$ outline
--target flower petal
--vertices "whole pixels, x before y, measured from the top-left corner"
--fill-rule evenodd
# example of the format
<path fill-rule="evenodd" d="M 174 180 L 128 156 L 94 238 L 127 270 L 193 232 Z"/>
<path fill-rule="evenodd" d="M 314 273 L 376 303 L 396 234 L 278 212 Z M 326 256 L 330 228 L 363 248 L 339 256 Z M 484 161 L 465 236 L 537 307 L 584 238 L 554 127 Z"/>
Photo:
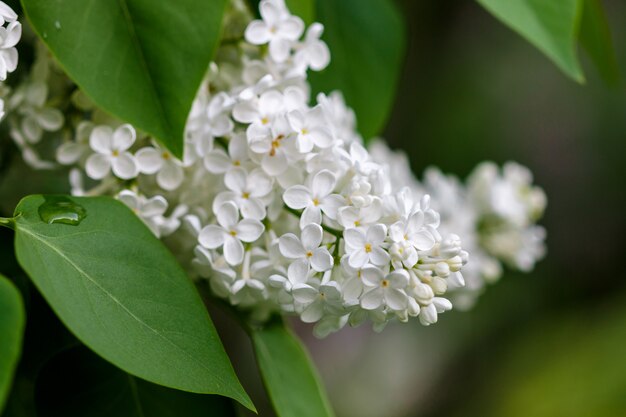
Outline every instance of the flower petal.
<path fill-rule="evenodd" d="M 133 155 L 128 152 L 125 152 L 116 157 L 113 157 L 111 161 L 112 167 L 113 172 L 118 178 L 126 180 L 134 178 L 139 174 L 139 170 L 135 159 Z"/>
<path fill-rule="evenodd" d="M 199 243 L 204 247 L 210 249 L 216 249 L 224 244 L 225 233 L 224 229 L 216 225 L 208 225 L 201 230 L 198 239 Z"/>
<path fill-rule="evenodd" d="M 309 269 L 309 264 L 305 259 L 301 258 L 291 263 L 288 268 L 288 278 L 291 283 L 295 285 L 298 284 L 303 284 L 307 281 L 310 268 Z"/>
<path fill-rule="evenodd" d="M 245 242 L 254 242 L 260 237 L 264 230 L 264 226 L 260 221 L 252 219 L 244 219 L 237 224 L 236 230 L 237 234 L 237 238 Z"/>
<path fill-rule="evenodd" d="M 223 250 L 225 259 L 227 263 L 233 266 L 241 264 L 243 260 L 244 254 L 244 250 L 243 245 L 240 240 L 236 238 L 229 235 L 225 235 L 224 247 Z"/>
<path fill-rule="evenodd" d="M 260 20 L 257 20 L 250 22 L 245 31 L 245 40 L 254 45 L 261 45 L 267 43 L 271 38 L 271 34 L 269 28 L 266 23 Z"/>
<path fill-rule="evenodd" d="M 301 242 L 293 233 L 288 233 L 280 237 L 279 242 L 279 248 L 282 255 L 288 258 L 293 259 L 297 259 L 306 256 L 306 252 Z"/>
<path fill-rule="evenodd" d="M 402 291 L 398 289 L 392 288 L 387 288 L 385 292 L 385 301 L 389 308 L 397 311 L 405 309 L 408 307 L 408 299 L 406 294 Z"/>
<path fill-rule="evenodd" d="M 313 252 L 313 256 L 310 259 L 312 268 L 318 272 L 323 272 L 331 269 L 333 265 L 333 259 L 332 257 L 326 248 L 318 248 Z"/>
<path fill-rule="evenodd" d="M 239 218 L 239 214 L 238 209 L 234 202 L 230 201 L 226 201 L 218 207 L 215 213 L 219 224 L 224 228 L 230 231 L 230 229 L 234 228 L 237 224 Z"/>
<path fill-rule="evenodd" d="M 95 152 L 106 154 L 110 154 L 112 149 L 113 143 L 113 130 L 108 126 L 96 126 L 93 130 L 90 136 L 89 140 L 90 146 Z"/>
<path fill-rule="evenodd" d="M 363 309 L 368 310 L 374 310 L 378 308 L 382 305 L 383 301 L 383 290 L 380 288 L 376 288 L 367 292 L 362 296 L 360 304 Z"/>
<path fill-rule="evenodd" d="M 163 165 L 164 161 L 162 157 L 162 153 L 158 150 L 152 147 L 145 147 L 136 152 L 135 156 L 140 172 L 146 174 L 152 175 L 159 171 Z"/>
<path fill-rule="evenodd" d="M 136 137 L 136 133 L 134 128 L 129 124 L 123 124 L 116 129 L 113 134 L 112 141 L 112 145 L 113 149 L 120 151 L 125 151 L 131 147 L 135 141 Z"/>
<path fill-rule="evenodd" d="M 293 209 L 303 209 L 311 204 L 312 200 L 309 190 L 305 186 L 299 185 L 294 185 L 286 190 L 283 195 L 283 200 L 287 206 Z"/>
<path fill-rule="evenodd" d="M 180 186 L 184 179 L 184 172 L 182 167 L 175 162 L 170 160 L 165 162 L 162 168 L 157 175 L 157 182 L 159 186 L 165 190 L 170 191 L 177 189 Z"/>
<path fill-rule="evenodd" d="M 111 162 L 109 156 L 98 153 L 93 154 L 87 159 L 85 168 L 87 174 L 91 179 L 98 180 L 102 179 L 110 172 L 111 168 Z"/>

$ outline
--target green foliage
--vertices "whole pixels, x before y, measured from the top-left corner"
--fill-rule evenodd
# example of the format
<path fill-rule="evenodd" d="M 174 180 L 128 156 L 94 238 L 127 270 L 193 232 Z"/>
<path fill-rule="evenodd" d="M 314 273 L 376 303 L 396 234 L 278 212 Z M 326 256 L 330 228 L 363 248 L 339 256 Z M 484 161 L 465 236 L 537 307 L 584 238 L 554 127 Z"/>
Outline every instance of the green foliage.
<path fill-rule="evenodd" d="M 619 77 L 619 73 L 612 46 L 610 32 L 600 0 L 565 0 L 555 1 L 533 0 L 476 0 L 486 9 L 505 24 L 517 32 L 540 50 L 549 58 L 566 74 L 579 83 L 583 83 L 585 79 L 577 52 L 578 40 L 583 45 L 598 68 L 603 78 L 610 83 L 616 83 Z"/>
<path fill-rule="evenodd" d="M 97 105 L 114 115 L 153 135 L 176 155 L 181 157 L 183 149 L 183 131 L 191 105 L 217 46 L 226 0 L 181 0 L 173 1 L 133 0 L 110 1 L 106 0 L 22 0 L 23 7 L 36 32 L 48 46 L 68 74 Z"/>
<path fill-rule="evenodd" d="M 366 140 L 382 132 L 393 105 L 396 89 L 405 52 L 405 23 L 391 0 L 317 0 L 316 19 L 325 25 L 324 39 L 331 50 L 331 62 L 328 68 L 319 73 L 311 72 L 309 76 L 313 93 L 341 90 L 347 102 L 355 111 L 358 122 L 358 129 Z"/>
<path fill-rule="evenodd" d="M 517 32 L 540 50 L 547 56 L 565 73 L 577 82 L 584 82 L 584 75 L 577 57 L 576 44 L 580 19 L 582 12 L 582 5 L 581 0 L 562 0 L 556 1 L 534 0 L 478 0 L 478 2 L 497 18 Z"/>
<path fill-rule="evenodd" d="M 292 14 L 299 16 L 308 25 L 315 21 L 315 0 L 285 0 L 286 4 Z"/>
<path fill-rule="evenodd" d="M 279 417 L 332 417 L 333 413 L 323 388 L 307 353 L 294 334 L 281 323 L 273 323 L 264 328 L 252 331 L 251 335 L 261 373 L 270 398 Z"/>
<path fill-rule="evenodd" d="M 19 291 L 8 279 L 0 274 L 0 414 L 12 385 L 14 372 L 20 357 L 21 351 L 23 332 L 25 324 L 25 314 L 22 299 Z"/>
<path fill-rule="evenodd" d="M 601 0 L 583 0 L 584 4 L 580 30 L 580 42 L 595 64 L 604 80 L 609 84 L 618 84 L 620 76 L 619 70 L 612 43 L 610 29 L 602 5 Z"/>
<path fill-rule="evenodd" d="M 162 387 L 131 376 L 105 362 L 85 348 L 80 347 L 67 350 L 53 358 L 42 370 L 37 380 L 35 399 L 39 417 L 94 417 L 101 416 L 146 417 L 205 417 L 209 416 L 222 417 L 235 417 L 235 410 L 231 401 L 223 397 L 208 395 L 194 394 Z"/>
<path fill-rule="evenodd" d="M 59 199 L 41 196 L 30 196 L 21 201 L 15 212 L 15 250 L 19 262 L 60 318 L 78 338 L 97 353 L 115 365 L 132 374 L 161 385 L 197 393 L 214 393 L 231 397 L 250 408 L 254 407 L 237 380 L 232 367 L 198 293 L 170 252 L 125 205 L 111 198 L 64 198 L 60 201 L 70 212 L 75 204 L 82 207 L 85 217 L 75 225 L 60 223 L 47 224 L 41 217 L 51 219 L 47 214 L 50 203 Z M 56 212 L 56 219 L 72 218 Z"/>

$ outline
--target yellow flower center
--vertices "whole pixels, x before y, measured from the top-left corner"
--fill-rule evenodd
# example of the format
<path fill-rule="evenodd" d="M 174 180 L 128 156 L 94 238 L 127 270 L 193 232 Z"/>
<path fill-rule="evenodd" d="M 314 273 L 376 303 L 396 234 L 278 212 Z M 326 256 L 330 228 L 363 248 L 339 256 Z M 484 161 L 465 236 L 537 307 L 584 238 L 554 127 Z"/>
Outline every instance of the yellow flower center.
<path fill-rule="evenodd" d="M 364 248 L 366 253 L 370 253 L 372 250 L 372 245 L 370 243 L 366 243 Z"/>

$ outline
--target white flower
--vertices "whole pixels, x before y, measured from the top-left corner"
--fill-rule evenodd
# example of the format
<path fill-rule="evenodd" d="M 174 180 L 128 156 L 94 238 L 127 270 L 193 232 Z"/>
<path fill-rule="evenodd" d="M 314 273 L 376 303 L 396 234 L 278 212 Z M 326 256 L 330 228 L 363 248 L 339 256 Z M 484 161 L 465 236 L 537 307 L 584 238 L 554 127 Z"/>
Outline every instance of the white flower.
<path fill-rule="evenodd" d="M 265 174 L 262 170 L 257 168 L 248 174 L 245 169 L 238 167 L 234 167 L 227 172 L 224 177 L 224 183 L 229 190 L 218 194 L 214 201 L 213 206 L 214 210 L 226 201 L 231 201 L 235 203 L 244 218 L 250 218 L 260 220 L 264 218 L 266 214 L 266 205 L 262 198 L 267 196 L 272 189 L 272 179 Z"/>
<path fill-rule="evenodd" d="M 58 109 L 47 106 L 46 102 L 48 94 L 48 87 L 44 81 L 32 81 L 24 84 L 17 89 L 14 95 L 10 98 L 11 107 L 16 108 L 18 113 L 23 116 L 19 128 L 24 138 L 31 144 L 35 144 L 40 142 L 44 131 L 53 132 L 58 130 L 63 126 L 64 118 L 63 114 Z"/>
<path fill-rule="evenodd" d="M 274 118 L 278 114 L 282 111 L 284 104 L 284 98 L 282 94 L 275 90 L 269 90 L 261 94 L 258 98 L 254 97 L 249 100 L 242 101 L 236 104 L 233 109 L 233 118 L 240 123 L 255 124 L 260 127 L 270 128 Z"/>
<path fill-rule="evenodd" d="M 287 258 L 293 260 L 288 269 L 288 278 L 292 284 L 305 282 L 309 273 L 310 268 L 317 272 L 323 272 L 332 268 L 333 260 L 326 247 L 320 247 L 323 237 L 323 230 L 318 224 L 309 224 L 302 229 L 301 235 L 300 239 L 292 233 L 285 234 L 280 238 L 279 243 L 280 252 Z"/>
<path fill-rule="evenodd" d="M 365 284 L 373 288 L 365 292 L 361 299 L 361 307 L 367 310 L 374 310 L 384 305 L 392 310 L 399 311 L 407 308 L 408 304 L 408 297 L 404 291 L 409 281 L 408 273 L 404 269 L 394 271 L 386 275 L 379 268 L 373 267 L 367 267 L 362 270 L 361 276 Z"/>
<path fill-rule="evenodd" d="M 269 43 L 269 53 L 276 62 L 282 62 L 286 60 L 288 56 L 293 42 L 300 38 L 304 29 L 304 24 L 300 18 L 289 14 L 282 1 L 270 0 L 263 0 L 260 4 L 259 8 L 263 20 L 256 20 L 250 23 L 246 29 L 245 34 L 246 40 L 252 44 L 259 45 Z"/>
<path fill-rule="evenodd" d="M 307 30 L 304 42 L 299 46 L 294 58 L 296 67 L 310 68 L 315 71 L 320 71 L 327 67 L 330 61 L 330 52 L 326 43 L 320 40 L 322 34 L 324 29 L 323 25 L 319 23 L 313 23 Z"/>
<path fill-rule="evenodd" d="M 274 177 L 283 174 L 288 168 L 289 161 L 295 152 L 295 146 L 294 138 L 290 136 L 292 131 L 285 118 L 279 116 L 274 121 L 269 129 L 264 126 L 253 124 L 248 128 L 247 133 L 250 150 L 257 154 L 262 154 L 261 161 L 261 166 L 267 174 Z"/>
<path fill-rule="evenodd" d="M 89 139 L 94 126 L 92 122 L 88 121 L 81 121 L 76 128 L 75 139 L 74 141 L 69 141 L 65 142 L 57 148 L 56 158 L 59 163 L 65 165 L 70 165 L 75 164 L 90 150 Z"/>
<path fill-rule="evenodd" d="M 18 16 L 7 4 L 1 1 L 0 2 L 0 25 L 4 25 L 7 22 L 13 22 L 17 20 Z"/>
<path fill-rule="evenodd" d="M 134 144 L 136 135 L 135 130 L 130 124 L 125 124 L 118 127 L 114 132 L 110 126 L 98 126 L 94 128 L 90 136 L 90 146 L 96 153 L 91 155 L 86 162 L 86 171 L 88 176 L 93 179 L 102 179 L 112 170 L 113 174 L 118 177 L 126 180 L 131 179 L 137 176 L 139 172 L 138 166 L 134 156 L 127 150 Z"/>
<path fill-rule="evenodd" d="M 407 242 L 414 248 L 418 250 L 429 250 L 435 245 L 435 240 L 431 233 L 424 227 L 424 214 L 421 210 L 415 212 L 409 217 L 407 221 L 399 221 L 390 226 L 389 235 L 393 242 Z"/>
<path fill-rule="evenodd" d="M 167 150 L 156 145 L 153 147 L 146 147 L 139 150 L 135 155 L 139 172 L 150 175 L 156 174 L 156 180 L 158 185 L 165 190 L 170 191 L 177 189 L 184 180 L 184 172 L 182 162 L 177 159 Z"/>
<path fill-rule="evenodd" d="M 287 118 L 291 127 L 297 134 L 297 138 L 296 145 L 301 153 L 310 153 L 314 146 L 321 148 L 331 147 L 333 139 L 331 131 L 327 127 L 328 122 L 326 120 L 322 108 L 318 106 L 305 112 L 294 110 L 288 113 Z"/>
<path fill-rule="evenodd" d="M 300 219 L 300 227 L 302 228 L 311 223 L 322 224 L 322 212 L 332 220 L 336 219 L 338 208 L 345 204 L 343 197 L 332 193 L 336 183 L 335 177 L 329 170 L 322 170 L 313 176 L 310 187 L 302 185 L 295 185 L 287 189 L 283 195 L 283 200 L 288 207 L 299 210 L 304 209 Z"/>
<path fill-rule="evenodd" d="M 15 46 L 21 38 L 22 28 L 20 23 L 16 21 L 12 21 L 6 28 L 0 26 L 0 81 L 4 81 L 7 77 L 7 73 L 13 72 L 16 69 L 18 61 L 18 53 Z"/>
<path fill-rule="evenodd" d="M 354 268 L 361 268 L 368 263 L 380 266 L 384 265 L 390 261 L 390 256 L 383 248 L 385 238 L 388 230 L 384 224 L 376 224 L 371 226 L 365 231 L 361 228 L 347 229 L 344 233 L 345 245 L 346 254 L 349 256 L 348 261 L 350 266 Z"/>
<path fill-rule="evenodd" d="M 380 200 L 376 199 L 369 205 L 360 207 L 360 208 L 350 206 L 339 209 L 338 214 L 338 222 L 346 229 L 370 225 L 376 222 L 381 218 L 382 210 L 382 206 Z"/>
<path fill-rule="evenodd" d="M 231 265 L 238 265 L 243 261 L 244 255 L 244 248 L 242 242 L 253 242 L 259 238 L 263 232 L 264 226 L 260 221 L 252 219 L 244 219 L 240 221 L 237 206 L 231 202 L 226 202 L 215 211 L 219 225 L 209 225 L 202 229 L 198 238 L 199 243 L 206 248 L 211 249 L 216 249 L 223 246 L 224 259 Z"/>
<path fill-rule="evenodd" d="M 249 159 L 246 138 L 242 135 L 234 135 L 230 140 L 228 144 L 228 154 L 222 149 L 215 149 L 207 153 L 204 158 L 204 165 L 207 170 L 208 171 L 214 174 L 223 174 L 233 167 L 239 167 L 246 163 Z"/>
<path fill-rule="evenodd" d="M 300 315 L 303 322 L 310 323 L 316 322 L 320 320 L 328 308 L 333 312 L 341 311 L 342 301 L 342 295 L 340 286 L 335 281 L 333 281 L 320 285 L 318 289 L 306 284 L 296 284 L 292 290 L 293 298 L 304 307 Z"/>
<path fill-rule="evenodd" d="M 157 237 L 161 237 L 160 219 L 166 211 L 168 206 L 167 200 L 161 196 L 156 196 L 149 198 L 138 195 L 134 192 L 129 190 L 124 190 L 118 195 L 118 199 L 126 205 L 136 214 L 141 218 L 148 227 Z"/>
<path fill-rule="evenodd" d="M 442 313 L 448 311 L 452 309 L 452 305 L 449 300 L 439 297 L 434 297 L 431 303 L 426 306 L 422 306 L 419 315 L 420 322 L 424 325 L 428 325 L 436 323 L 438 319 L 438 313 Z"/>

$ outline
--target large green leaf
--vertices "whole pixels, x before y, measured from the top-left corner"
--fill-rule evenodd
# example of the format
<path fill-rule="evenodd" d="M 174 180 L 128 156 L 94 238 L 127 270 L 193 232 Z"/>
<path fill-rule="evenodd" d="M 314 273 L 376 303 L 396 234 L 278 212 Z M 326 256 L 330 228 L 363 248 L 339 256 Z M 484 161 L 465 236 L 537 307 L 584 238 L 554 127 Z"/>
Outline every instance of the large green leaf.
<path fill-rule="evenodd" d="M 328 44 L 331 52 L 331 62 L 328 68 L 319 73 L 311 72 L 309 77 L 314 93 L 341 90 L 348 105 L 354 108 L 357 118 L 358 129 L 366 140 L 381 133 L 386 123 L 394 102 L 395 94 L 405 51 L 405 30 L 404 21 L 391 0 L 317 0 L 316 17 L 325 27 L 323 38 Z"/>
<path fill-rule="evenodd" d="M 582 0 L 476 0 L 493 15 L 534 45 L 553 61 L 561 70 L 577 82 L 584 82 L 584 75 L 579 62 L 576 49 L 578 37 L 578 32 L 582 11 Z"/>
<path fill-rule="evenodd" d="M 7 396 L 10 391 L 12 385 L 14 372 L 20 357 L 25 319 L 24 307 L 19 290 L 6 278 L 0 275 L 0 413 L 2 412 Z"/>
<path fill-rule="evenodd" d="M 178 156 L 182 156 L 184 128 L 191 104 L 215 50 L 220 34 L 226 0 L 181 0 L 171 1 L 137 0 L 21 0 L 25 11 L 36 32 L 48 46 L 72 79 L 101 107 L 116 116 L 153 135 Z"/>
<path fill-rule="evenodd" d="M 56 356 L 43 368 L 36 382 L 35 397 L 39 417 L 105 417 L 112 416 L 135 417 L 235 417 L 235 410 L 231 401 L 223 397 L 208 395 L 194 394 L 162 387 L 131 376 L 105 362 L 85 348 L 80 347 L 68 350 Z"/>
<path fill-rule="evenodd" d="M 580 30 L 580 42 L 591 58 L 598 69 L 603 79 L 610 84 L 616 84 L 620 79 L 619 69 L 613 47 L 610 30 L 602 4 L 601 0 L 584 0 L 584 7 Z"/>
<path fill-rule="evenodd" d="M 76 336 L 102 357 L 130 373 L 160 385 L 198 393 L 213 393 L 232 397 L 248 407 L 253 408 L 250 400 L 238 382 L 224 349 L 198 293 L 172 255 L 159 240 L 154 237 L 137 216 L 120 202 L 106 197 L 84 198 L 30 196 L 21 201 L 15 212 L 15 247 L 18 261 L 61 319 Z"/>
<path fill-rule="evenodd" d="M 314 367 L 306 351 L 293 333 L 281 323 L 273 323 L 264 328 L 253 330 L 251 334 L 259 367 L 271 400 L 279 417 L 331 417 L 333 413 L 325 392 Z"/>

